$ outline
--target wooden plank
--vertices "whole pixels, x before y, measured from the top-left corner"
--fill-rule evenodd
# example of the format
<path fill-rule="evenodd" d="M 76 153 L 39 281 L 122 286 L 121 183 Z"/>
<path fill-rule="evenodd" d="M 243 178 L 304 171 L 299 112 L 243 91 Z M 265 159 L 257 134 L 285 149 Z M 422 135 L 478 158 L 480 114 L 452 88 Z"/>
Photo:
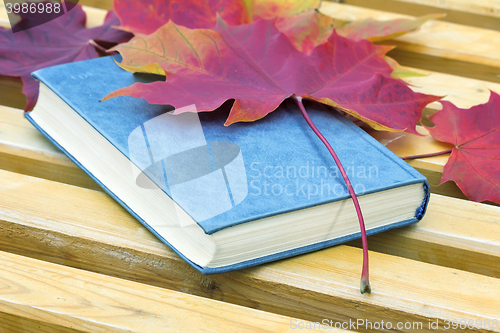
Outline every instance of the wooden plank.
<path fill-rule="evenodd" d="M 37 320 L 30 319 L 22 316 L 18 316 L 0 312 L 0 333 L 28 333 L 26 332 L 34 333 L 68 333 L 83 332 L 83 331 L 65 327 L 61 327 L 60 325 L 54 324 L 49 323 Z"/>
<path fill-rule="evenodd" d="M 11 27 L 10 24 L 7 14 L 6 8 L 4 2 L 4 0 L 0 0 L 0 27 L 9 28 Z"/>
<path fill-rule="evenodd" d="M 496 0 L 473 0 L 475 1 L 467 0 L 396 0 L 401 3 L 423 5 L 427 6 L 431 6 L 437 8 L 456 10 L 466 13 L 480 14 L 495 17 L 500 18 L 500 1 Z"/>
<path fill-rule="evenodd" d="M 106 331 L 119 332 L 197 332 L 201 331 L 222 332 L 293 332 L 292 324 L 298 321 L 291 318 L 208 299 L 88 272 L 4 252 L 0 252 L 0 259 L 2 287 L 0 291 L 0 311 L 7 314 L 30 319 L 35 322 L 44 323 L 61 328 L 62 332 L 66 328 L 88 332 Z M 318 325 L 314 331 L 320 332 Z M 302 321 L 303 325 L 311 324 Z"/>
<path fill-rule="evenodd" d="M 483 28 L 500 30 L 500 1 L 496 0 L 480 0 L 476 1 L 466 0 L 369 0 L 341 0 L 333 2 L 340 2 L 351 5 L 392 12 L 409 15 L 420 16 L 435 13 L 447 13 L 446 17 L 440 20 Z"/>
<path fill-rule="evenodd" d="M 102 25 L 104 22 L 107 11 L 102 9 L 98 6 L 90 6 L 86 5 L 88 6 L 83 6 L 82 10 L 83 9 L 87 16 L 86 27 L 90 28 Z M 93 0 L 89 2 L 101 3 L 101 1 Z M 83 1 L 83 4 L 85 4 L 85 1 Z M 108 9 L 112 9 L 112 6 L 111 8 Z"/>
<path fill-rule="evenodd" d="M 24 109 L 26 102 L 26 98 L 22 91 L 22 80 L 18 77 L 12 77 L 0 75 L 0 105 L 8 106 L 13 108 Z"/>
<path fill-rule="evenodd" d="M 395 59 L 400 65 L 414 67 L 424 69 L 431 71 L 442 72 L 458 76 L 493 82 L 500 83 L 500 77 L 498 73 L 498 66 L 494 66 L 476 63 L 473 61 L 480 59 L 473 59 L 472 62 L 446 58 L 446 56 L 435 55 L 420 53 L 417 48 L 412 48 L 412 45 L 407 45 L 409 49 L 404 49 L 407 47 L 398 47 L 388 52 L 387 55 Z M 393 40 L 386 43 L 393 45 L 399 44 L 399 42 Z M 430 53 L 437 50 L 430 50 Z"/>
<path fill-rule="evenodd" d="M 391 243 L 391 251 L 400 246 L 402 256 L 413 256 L 421 262 L 375 252 L 370 252 L 371 276 L 374 293 L 370 296 L 359 294 L 359 280 L 362 256 L 360 249 L 348 246 L 339 246 L 266 265 L 218 275 L 204 276 L 197 272 L 160 242 L 108 196 L 103 193 L 0 170 L 0 250 L 149 284 L 312 321 L 320 321 L 324 318 L 340 321 L 362 318 L 372 321 L 417 321 L 427 323 L 429 319 L 441 319 L 464 318 L 478 320 L 492 319 L 498 314 L 500 281 L 486 275 L 499 274 L 500 243 L 495 237 L 499 222 L 500 208 L 432 195 L 428 214 L 421 222 L 413 227 L 393 231 L 397 241 Z M 440 260 L 441 267 L 426 263 L 426 260 Z"/>
<path fill-rule="evenodd" d="M 79 0 L 80 4 L 86 7 L 91 7 L 100 9 L 109 10 L 113 9 L 113 0 Z"/>
<path fill-rule="evenodd" d="M 90 177 L 81 170 L 50 142 L 24 118 L 23 111 L 0 106 L 0 153 L 0 168 L 20 173 L 67 183 L 78 186 L 94 189 L 101 189 Z"/>
<path fill-rule="evenodd" d="M 500 77 L 498 71 L 500 67 L 500 31 L 491 30 L 478 28 L 436 20 L 425 23 L 420 29 L 384 43 L 398 46 L 395 50 L 388 53 L 403 65 L 467 77 L 500 83 Z M 412 16 L 391 13 L 359 7 L 323 1 L 320 9 L 322 13 L 340 19 L 350 21 L 372 17 L 381 20 L 401 18 L 411 18 Z"/>
<path fill-rule="evenodd" d="M 459 200 L 439 195 L 432 195 L 427 213 L 424 219 L 416 225 L 403 229 L 393 230 L 369 237 L 370 250 L 421 261 L 433 264 L 500 278 L 500 243 L 497 236 L 500 225 L 500 208 L 493 206 Z M 361 247 L 361 243 L 357 241 L 349 244 Z"/>

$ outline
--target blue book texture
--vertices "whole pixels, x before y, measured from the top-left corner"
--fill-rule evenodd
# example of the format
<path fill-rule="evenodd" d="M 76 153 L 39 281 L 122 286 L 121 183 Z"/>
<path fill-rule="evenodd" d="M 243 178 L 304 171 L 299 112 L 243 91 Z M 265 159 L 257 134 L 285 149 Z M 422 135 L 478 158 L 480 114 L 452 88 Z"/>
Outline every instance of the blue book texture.
<path fill-rule="evenodd" d="M 223 107 L 213 112 L 172 114 L 169 106 L 150 105 L 145 100 L 128 97 L 120 97 L 100 102 L 103 97 L 117 89 L 148 80 L 147 76 L 135 75 L 118 68 L 112 56 L 46 68 L 32 74 L 57 95 L 121 154 L 133 163 L 140 172 L 132 175 L 136 186 L 144 188 L 155 186 L 171 198 L 206 235 L 215 235 L 219 232 L 247 223 L 345 200 L 350 198 L 347 188 L 331 156 L 304 120 L 297 106 L 292 101 L 286 101 L 277 109 L 264 118 L 252 123 L 238 123 L 225 127 L 224 123 L 229 109 Z M 343 164 L 359 197 L 414 184 L 421 186 L 423 193 L 412 217 L 367 230 L 368 235 L 417 222 L 424 216 L 429 196 L 429 190 L 426 178 L 344 117 L 330 109 L 311 102 L 307 107 L 311 118 L 335 150 Z M 96 176 L 75 156 L 76 152 L 65 150 L 63 141 L 56 139 L 28 112 L 25 117 L 146 227 L 195 268 L 205 274 L 225 272 L 312 251 L 359 238 L 359 232 L 218 267 L 209 267 L 196 264 L 169 242 L 153 223 L 145 221 L 122 197 L 106 186 L 101 176 Z"/>

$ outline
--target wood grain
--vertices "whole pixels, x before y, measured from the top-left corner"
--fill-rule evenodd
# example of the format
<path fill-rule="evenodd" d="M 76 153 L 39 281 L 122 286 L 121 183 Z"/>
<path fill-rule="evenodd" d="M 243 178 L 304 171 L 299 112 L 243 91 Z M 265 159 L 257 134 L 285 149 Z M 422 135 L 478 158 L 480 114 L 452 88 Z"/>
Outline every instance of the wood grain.
<path fill-rule="evenodd" d="M 401 3 L 422 5 L 431 6 L 435 8 L 441 8 L 445 9 L 458 10 L 465 13 L 470 13 L 486 15 L 494 17 L 500 18 L 500 0 L 473 0 L 475 1 L 467 0 L 396 0 Z"/>
<path fill-rule="evenodd" d="M 425 218 L 417 224 L 400 230 L 393 230 L 369 237 L 369 246 L 372 251 L 380 252 L 430 263 L 441 266 L 454 268 L 498 278 L 500 278 L 500 243 L 497 236 L 500 225 L 500 208 L 492 206 L 464 201 L 439 195 L 432 195 Z M 348 244 L 361 247 L 361 243 L 357 241 Z"/>
<path fill-rule="evenodd" d="M 5 5 L 4 0 L 0 0 L 0 27 L 6 28 L 10 28 L 11 26 L 8 17 Z"/>
<path fill-rule="evenodd" d="M 0 105 L 6 106 L 19 109 L 24 109 L 26 102 L 26 98 L 22 91 L 22 80 L 18 77 L 12 77 L 0 75 Z"/>
<path fill-rule="evenodd" d="M 155 238 L 120 206 L 104 193 L 8 172 L 0 170 L 0 250 L 140 282 L 311 321 L 319 321 L 324 318 L 340 321 L 363 318 L 373 321 L 388 320 L 413 320 L 426 322 L 431 318 L 492 318 L 496 313 L 500 300 L 489 291 L 500 290 L 500 280 L 485 275 L 499 274 L 500 245 L 495 236 L 499 224 L 500 208 L 432 195 L 429 211 L 423 221 L 413 227 L 396 230 L 387 251 L 399 252 L 404 256 L 412 256 L 421 262 L 376 252 L 370 252 L 372 282 L 375 292 L 370 296 L 359 295 L 359 279 L 362 255 L 360 249 L 348 246 L 339 246 L 271 264 L 223 274 L 204 276 L 197 272 Z M 439 260 L 439 265 L 458 268 L 439 267 L 426 262 Z M 470 224 L 472 219 L 479 227 Z"/>
<path fill-rule="evenodd" d="M 59 325 L 45 322 L 40 320 L 36 320 L 28 318 L 22 316 L 18 316 L 0 312 L 0 333 L 71 333 L 84 332 L 84 331 L 66 327 L 63 327 Z"/>
<path fill-rule="evenodd" d="M 88 7 L 92 7 L 98 9 L 110 10 L 113 9 L 113 0 L 80 0 L 79 3 L 84 6 Z"/>
<path fill-rule="evenodd" d="M 87 16 L 86 27 L 90 28 L 102 25 L 104 22 L 106 14 L 107 14 L 107 10 L 100 9 L 99 7 L 94 8 L 94 6 L 86 6 L 84 5 L 82 9 L 83 9 Z M 93 2 L 100 3 L 101 1 L 96 0 Z M 84 1 L 83 5 L 86 2 Z M 111 8 L 108 9 L 112 9 L 112 6 Z"/>
<path fill-rule="evenodd" d="M 435 13 L 446 13 L 446 17 L 440 20 L 456 23 L 490 29 L 500 30 L 500 1 L 496 0 L 480 0 L 476 1 L 466 0 L 386 0 L 382 1 L 366 0 L 343 0 L 341 1 L 335 1 L 351 5 L 391 12 L 410 15 L 419 16 Z"/>
<path fill-rule="evenodd" d="M 197 332 L 203 331 L 214 332 L 226 331 L 245 332 L 293 332 L 292 318 L 281 316 L 230 304 L 110 277 L 7 253 L 0 251 L 0 258 L 2 287 L 0 291 L 0 311 L 12 315 L 50 324 L 57 327 L 74 329 L 89 332 L 105 331 L 120 332 Z M 319 328 L 313 331 L 319 332 Z"/>
<path fill-rule="evenodd" d="M 24 111 L 4 107 L 0 107 L 0 169 L 8 170 L 20 173 L 62 182 L 78 186 L 94 189 L 101 189 L 86 173 L 81 170 L 50 142 L 24 118 Z"/>

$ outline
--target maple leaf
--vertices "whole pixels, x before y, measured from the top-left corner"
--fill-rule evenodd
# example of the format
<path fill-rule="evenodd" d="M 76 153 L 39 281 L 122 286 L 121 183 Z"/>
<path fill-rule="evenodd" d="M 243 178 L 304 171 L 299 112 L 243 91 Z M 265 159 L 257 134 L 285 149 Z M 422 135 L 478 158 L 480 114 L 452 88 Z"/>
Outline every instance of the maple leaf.
<path fill-rule="evenodd" d="M 396 78 L 420 77 L 428 76 L 430 74 L 426 74 L 409 68 L 404 66 L 402 66 L 395 60 L 387 56 L 385 56 L 386 63 L 387 62 L 393 69 L 392 74 L 391 72 L 391 77 Z"/>
<path fill-rule="evenodd" d="M 314 10 L 310 10 L 303 13 L 292 16 L 278 17 L 276 20 L 276 26 L 278 30 L 286 35 L 294 46 L 299 50 L 303 52 L 308 53 L 317 46 L 327 41 L 334 29 L 336 30 L 343 25 L 347 23 L 328 16 Z"/>
<path fill-rule="evenodd" d="M 320 102 L 337 108 L 364 121 L 376 129 L 391 130 L 405 130 L 416 133 L 415 126 L 420 119 L 423 107 L 439 98 L 412 92 L 403 81 L 388 77 L 393 69 L 385 62 L 384 55 L 391 47 L 377 46 L 367 41 L 351 41 L 333 33 L 326 43 L 319 45 L 308 54 L 298 51 L 283 34 L 277 30 L 272 20 L 260 20 L 247 25 L 229 26 L 221 18 L 214 30 L 196 29 L 192 30 L 170 22 L 150 35 L 138 35 L 129 42 L 114 47 L 123 56 L 122 67 L 132 71 L 148 67 L 148 71 L 156 73 L 163 71 L 167 74 L 167 80 L 150 83 L 136 83 L 131 86 L 120 89 L 108 95 L 103 100 L 119 96 L 131 96 L 145 99 L 152 104 L 168 104 L 179 107 L 195 103 L 198 111 L 212 111 L 229 99 L 235 100 L 225 125 L 240 121 L 253 121 L 261 118 L 276 109 L 283 100 L 293 95 Z M 163 41 L 168 41 L 167 47 Z"/>
<path fill-rule="evenodd" d="M 121 22 L 119 28 L 134 33 L 151 34 L 170 20 L 177 24 L 190 28 L 211 28 L 215 26 L 218 12 L 229 24 L 237 25 L 251 22 L 251 15 L 246 1 L 242 0 L 210 0 L 206 1 L 192 0 L 171 1 L 167 0 L 144 0 L 140 1 L 130 0 L 114 0 L 114 8 Z"/>
<path fill-rule="evenodd" d="M 26 111 L 31 110 L 37 101 L 39 83 L 31 77 L 31 72 L 38 69 L 55 65 L 98 57 L 99 55 L 96 49 L 101 47 L 93 40 L 101 40 L 115 44 L 129 40 L 132 35 L 110 27 L 119 23 L 118 19 L 112 11 L 107 14 L 104 25 L 89 29 L 85 28 L 86 16 L 80 6 L 76 6 L 69 12 L 53 20 L 30 29 L 14 33 L 9 29 L 0 28 L 0 75 L 20 77 L 23 83 L 23 92 L 27 98 Z M 22 30 L 26 26 L 32 26 L 33 21 L 40 18 L 29 13 L 21 14 L 21 20 L 15 25 Z"/>
<path fill-rule="evenodd" d="M 464 194 L 470 199 L 477 202 L 489 200 L 500 204 L 500 96 L 492 91 L 488 103 L 475 106 L 469 109 L 461 109 L 446 101 L 440 101 L 444 108 L 430 117 L 434 127 L 428 129 L 431 135 L 437 140 L 450 143 L 455 146 L 448 161 L 444 167 L 441 183 L 451 180 L 455 181 Z"/>
<path fill-rule="evenodd" d="M 263 19 L 272 19 L 278 17 L 292 17 L 300 15 L 304 13 L 309 13 L 313 12 L 319 8 L 322 0 L 247 0 L 250 14 L 251 14 L 252 20 Z"/>

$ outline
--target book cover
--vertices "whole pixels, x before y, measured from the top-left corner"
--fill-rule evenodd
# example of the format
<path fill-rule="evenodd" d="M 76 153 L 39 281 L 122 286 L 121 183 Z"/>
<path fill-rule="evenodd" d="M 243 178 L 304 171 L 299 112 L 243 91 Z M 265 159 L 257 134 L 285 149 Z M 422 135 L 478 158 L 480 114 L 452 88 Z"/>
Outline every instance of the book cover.
<path fill-rule="evenodd" d="M 333 160 L 321 142 L 310 129 L 294 103 L 285 101 L 280 107 L 261 120 L 251 123 L 238 123 L 225 127 L 224 122 L 228 109 L 223 107 L 213 112 L 185 113 L 183 118 L 168 113 L 172 108 L 167 106 L 151 105 L 143 100 L 130 97 L 119 97 L 103 102 L 98 101 L 111 92 L 139 81 L 148 81 L 145 76 L 132 74 L 119 68 L 112 56 L 46 68 L 32 74 L 47 86 L 139 169 L 141 173 L 129 174 L 139 186 L 147 187 L 148 179 L 152 181 L 181 207 L 208 236 L 239 225 L 300 210 L 309 209 L 330 203 L 349 199 L 348 190 Z M 423 194 L 414 208 L 413 217 L 402 220 L 389 221 L 375 228 L 367 228 L 368 235 L 417 222 L 424 215 L 429 196 L 428 181 L 414 169 L 344 117 L 328 108 L 311 103 L 307 106 L 310 116 L 336 151 L 344 166 L 359 197 L 414 184 L 421 184 Z M 360 237 L 359 231 L 312 244 L 296 246 L 287 250 L 219 267 L 200 266 L 190 260 L 166 239 L 165 233 L 146 221 L 127 203 L 97 177 L 57 140 L 47 133 L 28 113 L 26 117 L 123 206 L 158 237 L 198 270 L 207 274 L 229 271 L 316 250 Z M 283 233 L 292 232 L 283 227 Z"/>

